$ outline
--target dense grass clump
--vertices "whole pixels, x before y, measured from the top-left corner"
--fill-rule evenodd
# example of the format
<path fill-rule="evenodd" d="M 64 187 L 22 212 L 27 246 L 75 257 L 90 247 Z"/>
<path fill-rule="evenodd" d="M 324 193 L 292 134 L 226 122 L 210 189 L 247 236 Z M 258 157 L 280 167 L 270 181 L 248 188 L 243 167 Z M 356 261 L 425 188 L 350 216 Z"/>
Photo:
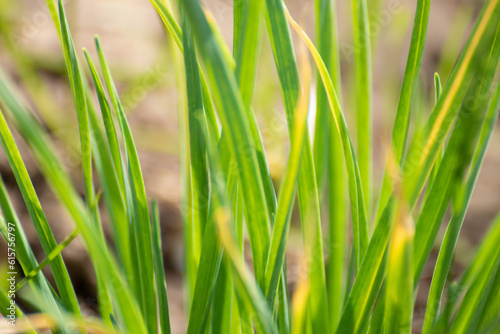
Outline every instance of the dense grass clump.
<path fill-rule="evenodd" d="M 233 52 L 229 51 L 211 15 L 203 10 L 198 0 L 150 0 L 162 21 L 172 45 L 173 63 L 178 70 L 179 102 L 185 263 L 185 297 L 188 333 L 411 333 L 416 295 L 422 274 L 436 239 L 440 245 L 425 312 L 422 333 L 495 333 L 500 331 L 500 217 L 496 219 L 462 276 L 450 278 L 454 250 L 500 109 L 500 88 L 495 84 L 500 54 L 500 0 L 486 1 L 449 76 L 432 78 L 436 92 L 431 113 L 423 117 L 425 103 L 417 103 L 431 0 L 417 0 L 412 33 L 383 179 L 373 181 L 373 115 L 372 44 L 378 41 L 371 33 L 368 0 L 352 0 L 352 85 L 342 87 L 335 1 L 315 0 L 315 41 L 296 23 L 281 0 L 234 0 Z M 75 49 L 62 1 L 46 0 L 61 43 L 78 125 L 84 193 L 82 198 L 61 162 L 51 131 L 25 102 L 7 76 L 0 72 L 0 141 L 47 259 L 38 264 L 3 182 L 0 178 L 0 232 L 8 244 L 15 241 L 15 255 L 25 278 L 16 285 L 17 290 L 23 289 L 36 313 L 27 315 L 16 306 L 18 332 L 86 332 L 171 333 L 158 204 L 149 202 L 133 135 L 101 43 L 96 37 L 97 59 Z M 259 48 L 265 34 L 269 40 L 279 80 L 290 140 L 289 158 L 276 191 L 253 106 Z M 60 245 L 56 242 L 11 130 L 21 134 L 48 184 L 75 224 L 74 232 Z M 76 236 L 83 240 L 96 272 L 99 318 L 83 315 L 61 253 Z M 287 277 L 286 253 L 295 198 L 298 203 L 304 249 L 304 270 L 292 292 Z M 341 89 L 354 96 L 353 113 L 356 121 L 348 125 Z M 111 224 L 112 245 L 105 239 L 99 205 L 101 201 Z M 1 312 L 8 317 L 12 298 L 8 291 L 0 291 Z M 311 136 L 308 116 L 314 104 L 316 118 Z M 55 286 L 44 275 L 43 267 L 50 268 Z M 251 261 L 243 257 L 245 247 L 250 247 Z M 440 227 L 446 227 L 442 241 L 437 237 Z M 418 113 L 420 122 L 412 121 L 412 113 Z"/>

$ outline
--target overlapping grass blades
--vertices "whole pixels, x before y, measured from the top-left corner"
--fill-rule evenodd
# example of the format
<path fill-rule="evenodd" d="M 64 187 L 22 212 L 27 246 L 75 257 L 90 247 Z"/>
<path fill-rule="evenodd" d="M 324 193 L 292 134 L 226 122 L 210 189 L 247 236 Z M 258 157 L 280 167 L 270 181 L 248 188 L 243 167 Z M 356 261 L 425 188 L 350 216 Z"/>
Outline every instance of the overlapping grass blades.
<path fill-rule="evenodd" d="M 2 100 L 7 106 L 11 116 L 14 120 L 17 129 L 26 141 L 34 155 L 39 167 L 54 191 L 57 197 L 68 211 L 80 230 L 89 250 L 93 262 L 107 282 L 113 282 L 107 286 L 116 303 L 119 319 L 123 320 L 123 326 L 129 330 L 141 332 L 145 330 L 144 323 L 130 291 L 112 255 L 100 236 L 91 214 L 86 209 L 84 204 L 72 184 L 56 154 L 56 151 L 47 135 L 28 110 L 19 103 L 18 95 L 2 81 Z M 2 136 L 8 132 L 2 131 Z M 53 311 L 59 309 L 54 307 Z"/>

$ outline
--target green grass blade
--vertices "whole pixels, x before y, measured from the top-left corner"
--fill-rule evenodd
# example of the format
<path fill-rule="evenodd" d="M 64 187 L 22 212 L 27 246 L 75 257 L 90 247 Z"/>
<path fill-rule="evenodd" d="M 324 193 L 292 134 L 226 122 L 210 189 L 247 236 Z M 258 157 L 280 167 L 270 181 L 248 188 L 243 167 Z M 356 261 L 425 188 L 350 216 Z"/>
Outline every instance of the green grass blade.
<path fill-rule="evenodd" d="M 105 131 L 113 164 L 113 167 L 117 175 L 117 177 L 121 189 L 119 189 L 124 197 L 124 175 L 122 167 L 123 165 L 117 130 L 110 109 L 110 107 L 96 69 L 87 51 L 84 48 L 84 52 L 96 90 L 103 118 Z"/>
<path fill-rule="evenodd" d="M 115 243 L 118 255 L 126 271 L 129 275 L 133 274 L 130 252 L 129 229 L 128 223 L 127 212 L 125 201 L 125 187 L 129 187 L 125 181 L 122 168 L 123 164 L 122 155 L 118 142 L 118 137 L 107 99 L 94 65 L 87 52 L 85 53 L 99 101 L 103 117 L 109 149 L 105 144 L 105 139 L 103 138 L 97 118 L 94 112 L 90 112 L 89 116 L 92 126 L 92 133 L 95 156 L 95 162 L 100 179 L 102 183 L 103 191 L 111 221 Z"/>
<path fill-rule="evenodd" d="M 476 311 L 475 317 L 477 318 L 477 326 L 475 331 L 483 332 L 487 332 L 499 321 L 500 307 L 500 266 L 497 265 L 496 272 L 491 280 L 490 286 L 488 291 L 483 298 L 482 307 Z"/>
<path fill-rule="evenodd" d="M 317 42 L 317 47 L 332 78 L 336 92 L 341 96 L 340 63 L 338 44 L 335 3 L 327 0 L 315 0 L 315 14 L 316 22 L 315 31 Z M 329 102 L 322 84 L 321 77 L 318 73 L 316 88 L 316 115 L 313 148 L 315 167 L 318 189 L 322 189 L 326 175 L 326 170 L 328 162 L 329 132 L 331 115 L 328 111 L 329 107 Z"/>
<path fill-rule="evenodd" d="M 86 99 L 83 81 L 76 54 L 62 2 L 63 1 L 59 0 L 58 4 L 60 32 L 62 46 L 68 75 L 71 86 L 74 102 L 79 128 L 82 157 L 83 178 L 85 187 L 85 193 L 87 202 L 90 208 L 95 198 L 92 180 L 92 161 L 89 124 Z"/>
<path fill-rule="evenodd" d="M 233 308 L 233 291 L 234 289 L 231 274 L 231 268 L 224 262 L 222 261 L 214 292 L 214 298 L 212 303 L 211 318 L 211 328 L 214 333 L 230 333 L 231 331 L 233 315 L 232 316 Z"/>
<path fill-rule="evenodd" d="M 182 38 L 182 32 L 180 26 L 175 20 L 174 16 L 171 12 L 173 11 L 169 8 L 169 4 L 168 0 L 166 5 L 162 0 L 150 0 L 160 17 L 164 23 L 165 27 L 181 52 L 183 52 Z M 213 110 L 212 102 L 206 79 L 202 71 L 200 70 L 203 98 L 208 124 L 209 132 L 213 138 L 219 138 L 219 131 L 214 109 Z"/>
<path fill-rule="evenodd" d="M 357 97 L 355 105 L 356 118 L 357 151 L 358 155 L 359 167 L 365 205 L 367 209 L 367 216 L 371 218 L 372 194 L 372 144 L 373 140 L 372 129 L 372 89 L 371 46 L 367 4 L 366 0 L 352 0 L 353 18 L 353 33 L 355 53 L 355 68 L 356 86 L 355 93 Z"/>
<path fill-rule="evenodd" d="M 293 317 L 292 334 L 299 334 L 307 332 L 307 304 L 308 296 L 310 287 L 307 280 L 300 283 L 295 292 L 292 303 L 293 311 Z"/>
<path fill-rule="evenodd" d="M 385 295 L 386 293 L 387 285 L 383 285 L 378 298 L 377 302 L 373 311 L 373 314 L 370 320 L 370 325 L 368 329 L 368 334 L 375 334 L 384 332 L 385 309 L 386 299 Z"/>
<path fill-rule="evenodd" d="M 327 179 L 326 189 L 327 197 L 328 214 L 329 235 L 327 249 L 329 256 L 327 267 L 327 286 L 331 328 L 336 328 L 342 308 L 346 272 L 347 230 L 347 214 L 345 192 L 346 186 L 341 139 L 335 128 L 335 122 L 331 113 L 328 98 L 322 83 L 321 75 L 318 74 L 316 84 L 316 118 L 313 147 L 314 163 L 320 199 L 322 195 L 323 185 Z M 332 79 L 335 90 L 341 101 L 341 94 L 340 58 L 338 43 L 335 2 L 326 0 L 315 0 L 316 38 L 318 42 L 318 50 L 323 59 Z"/>
<path fill-rule="evenodd" d="M 493 257 L 494 253 L 498 247 L 498 240 L 500 240 L 500 216 L 499 214 L 492 224 L 492 225 L 486 234 L 486 236 L 476 253 L 472 261 L 460 279 L 458 285 L 460 287 L 466 287 L 470 285 L 472 281 L 474 281 L 478 275 L 482 275 L 482 273 Z"/>
<path fill-rule="evenodd" d="M 255 78 L 260 37 L 261 33 L 261 18 L 262 0 L 248 1 L 250 0 L 236 0 L 234 10 L 240 14 L 235 14 L 234 28 L 234 57 L 236 65 L 235 70 L 235 75 L 237 79 L 243 101 L 248 108 L 251 104 L 255 83 Z"/>
<path fill-rule="evenodd" d="M 437 104 L 442 94 L 443 89 L 442 86 L 440 77 L 438 73 L 435 73 L 434 76 L 434 81 L 435 99 L 435 104 Z"/>
<path fill-rule="evenodd" d="M 56 257 L 60 255 L 65 248 L 79 235 L 79 231 L 76 229 L 61 242 L 37 267 L 26 273 L 24 278 L 20 282 L 16 284 L 16 290 L 18 290 L 24 286 L 24 285 L 30 281 L 40 273 L 42 269 L 52 262 Z"/>
<path fill-rule="evenodd" d="M 393 132 L 390 151 L 392 156 L 388 159 L 395 159 L 398 165 L 402 165 L 405 152 L 411 113 L 412 107 L 415 100 L 418 81 L 426 38 L 430 9 L 431 0 L 418 0 L 417 4 L 407 62 L 400 95 Z M 392 185 L 388 167 L 387 165 L 385 172 L 379 201 L 378 216 L 384 207 L 391 193 Z"/>
<path fill-rule="evenodd" d="M 56 24 L 56 28 L 60 29 L 59 35 L 62 49 L 63 49 L 67 72 L 71 86 L 74 103 L 76 112 L 80 135 L 83 174 L 85 193 L 88 207 L 92 209 L 96 221 L 99 221 L 93 186 L 92 165 L 92 149 L 91 136 L 96 131 L 91 131 L 91 124 L 93 130 L 95 125 L 92 118 L 95 117 L 92 102 L 88 99 L 87 88 L 84 75 L 80 67 L 66 17 L 62 1 L 58 1 L 59 21 L 59 25 Z M 99 301 L 100 310 L 104 318 L 109 322 L 109 316 L 113 314 L 111 303 L 108 299 L 108 290 L 103 281 L 100 273 L 97 272 L 98 289 L 99 293 L 102 297 Z M 101 239 L 104 239 L 103 235 L 101 230 Z"/>
<path fill-rule="evenodd" d="M 235 7 L 234 56 L 236 64 L 235 71 L 235 75 L 243 101 L 245 105 L 253 141 L 253 146 L 255 147 L 263 181 L 263 184 L 270 217 L 273 217 L 276 211 L 276 195 L 267 162 L 261 136 L 257 126 L 255 115 L 252 111 L 251 107 L 256 77 L 257 60 L 259 48 L 259 43 L 261 32 L 261 12 L 263 0 L 243 0 L 241 4 L 236 3 Z"/>
<path fill-rule="evenodd" d="M 328 181 L 327 190 L 329 218 L 329 241 L 327 251 L 330 255 L 327 270 L 327 290 L 329 294 L 329 307 L 331 324 L 331 328 L 336 328 L 341 314 L 346 289 L 348 265 L 348 212 L 346 190 L 346 175 L 341 144 L 341 140 L 338 133 L 335 129 L 335 124 L 332 118 L 330 120 L 330 128 L 328 158 Z"/>
<path fill-rule="evenodd" d="M 155 278 L 158 295 L 158 304 L 160 328 L 160 332 L 163 334 L 170 334 L 171 332 L 168 301 L 167 294 L 167 288 L 165 275 L 165 271 L 163 263 L 163 258 L 161 232 L 159 211 L 157 202 L 153 199 L 151 206 L 151 212 L 153 240 L 153 247 L 155 271 Z"/>
<path fill-rule="evenodd" d="M 194 43 L 188 22 L 184 12 L 184 8 L 180 8 L 183 33 L 184 63 L 185 64 L 187 89 L 191 163 L 191 181 L 193 192 L 193 226 L 195 253 L 195 257 L 200 258 L 194 286 L 188 325 L 188 333 L 202 333 L 205 328 L 209 328 L 208 322 L 212 301 L 216 286 L 222 257 L 222 249 L 217 239 L 215 225 L 209 216 L 216 208 L 209 186 L 207 159 L 211 161 L 207 155 L 208 132 L 203 107 L 202 94 Z"/>
<path fill-rule="evenodd" d="M 192 216 L 192 221 L 193 225 L 189 228 L 192 232 L 192 251 L 193 253 L 191 261 L 195 260 L 195 265 L 197 268 L 201 254 L 205 228 L 208 218 L 208 213 L 210 202 L 210 189 L 206 151 L 208 139 L 204 134 L 207 133 L 207 123 L 203 105 L 203 100 L 195 48 L 191 31 L 183 10 L 181 9 L 181 21 L 183 32 L 184 63 L 186 83 L 189 130 L 190 159 L 191 167 L 192 207 L 190 208 Z M 191 282 L 191 298 L 193 298 L 197 269 L 193 272 L 188 272 L 189 278 Z"/>
<path fill-rule="evenodd" d="M 429 175 L 428 185 L 428 189 L 430 189 L 436 177 L 442 158 L 444 151 L 444 146 L 440 155 L 438 155 L 437 159 L 434 165 L 430 177 Z M 442 94 L 442 88 L 441 81 L 440 77 L 438 73 L 435 73 L 434 78 L 435 101 L 435 105 L 437 104 Z M 428 194 L 428 192 L 426 192 L 426 197 Z"/>
<path fill-rule="evenodd" d="M 156 10 L 163 22 L 165 26 L 168 30 L 172 32 L 171 36 L 180 49 L 183 50 L 182 43 L 182 34 L 181 29 L 175 20 L 173 16 L 164 1 L 160 0 L 150 0 L 150 2 Z"/>

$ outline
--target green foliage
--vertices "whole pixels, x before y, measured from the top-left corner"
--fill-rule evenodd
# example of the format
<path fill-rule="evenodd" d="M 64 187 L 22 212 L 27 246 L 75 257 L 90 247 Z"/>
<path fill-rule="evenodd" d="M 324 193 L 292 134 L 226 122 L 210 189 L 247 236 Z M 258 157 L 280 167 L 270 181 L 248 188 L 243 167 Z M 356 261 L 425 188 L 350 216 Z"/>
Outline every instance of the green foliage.
<path fill-rule="evenodd" d="M 422 79 L 421 67 L 432 0 L 418 0 L 392 135 L 379 195 L 374 192 L 372 102 L 375 83 L 372 77 L 372 48 L 378 36 L 370 36 L 370 10 L 382 4 L 363 0 L 352 0 L 353 42 L 353 91 L 356 122 L 350 127 L 343 98 L 336 7 L 332 0 L 315 0 L 315 44 L 280 0 L 234 0 L 232 56 L 215 21 L 197 0 L 150 0 L 169 34 L 178 79 L 180 131 L 187 332 L 192 333 L 408 333 L 412 331 L 415 299 L 423 269 L 436 242 L 440 243 L 422 328 L 423 333 L 498 332 L 500 319 L 500 218 L 496 219 L 463 276 L 451 279 L 449 275 L 465 215 L 498 117 L 500 89 L 495 83 L 500 55 L 500 0 L 487 0 L 444 86 L 439 75 Z M 25 277 L 17 286 L 20 298 L 30 295 L 34 311 L 52 319 L 52 332 L 89 332 L 96 326 L 104 332 L 147 333 L 171 333 L 158 203 L 149 203 L 136 144 L 100 41 L 96 37 L 97 64 L 87 51 L 76 51 L 62 2 L 46 1 L 60 41 L 78 125 L 84 192 L 83 200 L 63 165 L 51 134 L 13 86 L 10 79 L 0 71 L 0 142 L 46 256 L 38 263 L 3 181 L 0 177 L 0 233 L 6 241 L 15 227 L 17 259 Z M 253 103 L 263 37 L 269 40 L 285 110 L 290 146 L 286 166 L 276 191 Z M 94 267 L 98 289 L 99 323 L 82 314 L 61 252 L 76 238 L 82 238 Z M 48 184 L 75 224 L 74 230 L 60 245 L 56 243 L 15 138 L 16 132 L 22 137 Z M 299 205 L 304 259 L 294 292 L 287 276 L 287 258 L 295 200 Z M 417 103 L 417 87 L 422 80 L 434 82 L 433 108 L 423 126 L 412 120 L 412 115 L 426 104 Z M 104 239 L 102 209 L 110 220 L 112 243 Z M 308 119 L 312 104 L 317 112 L 311 137 Z M 4 314 L 10 298 L 2 290 L 0 302 Z M 15 309 L 20 321 L 29 318 L 21 308 Z M 53 287 L 45 275 L 49 269 L 55 280 Z M 30 332 L 38 332 L 37 324 L 27 322 Z M 442 241 L 437 231 L 447 226 Z M 243 254 L 251 254 L 252 269 Z M 245 235 L 249 240 L 250 250 L 245 250 Z M 311 81 L 311 64 L 317 71 Z M 94 90 L 99 108 L 94 104 Z"/>

